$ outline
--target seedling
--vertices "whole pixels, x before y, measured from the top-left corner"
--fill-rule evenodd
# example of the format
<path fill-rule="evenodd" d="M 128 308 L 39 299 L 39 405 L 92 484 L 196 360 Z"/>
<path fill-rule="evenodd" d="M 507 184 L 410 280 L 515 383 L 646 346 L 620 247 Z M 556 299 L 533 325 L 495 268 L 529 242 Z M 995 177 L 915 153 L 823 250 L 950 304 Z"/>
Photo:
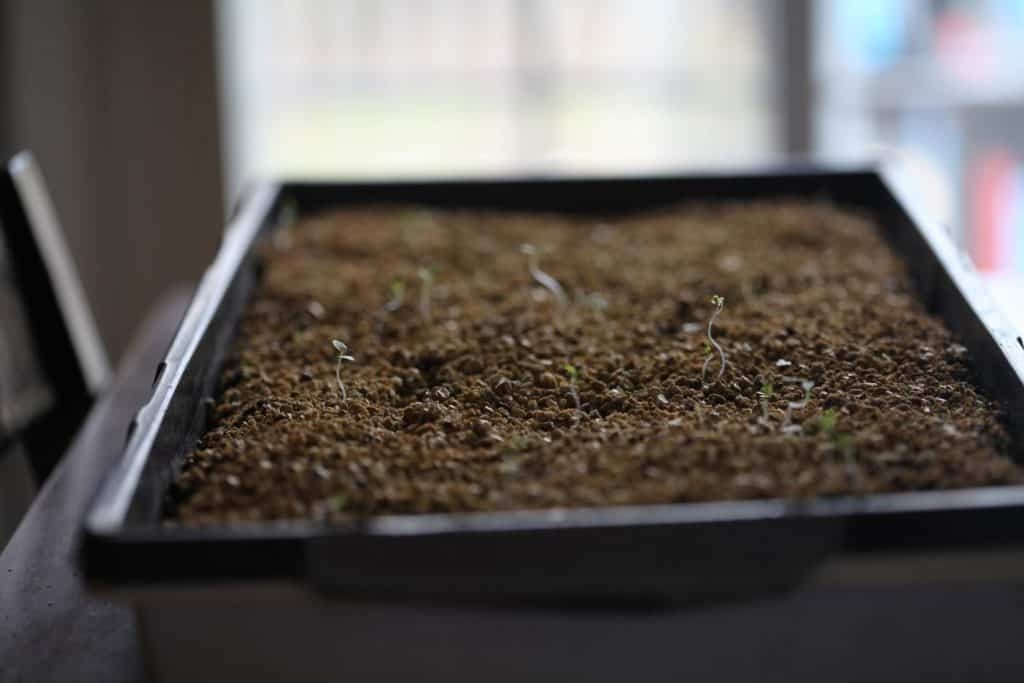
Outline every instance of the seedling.
<path fill-rule="evenodd" d="M 589 293 L 582 289 L 577 288 L 575 296 L 575 304 L 580 307 L 592 310 L 599 313 L 603 313 L 608 309 L 609 303 L 607 299 L 602 295 L 596 292 Z"/>
<path fill-rule="evenodd" d="M 431 293 L 435 277 L 436 267 L 425 268 L 421 267 L 417 269 L 417 275 L 421 282 L 419 301 L 419 310 L 422 318 L 429 321 L 431 318 Z"/>
<path fill-rule="evenodd" d="M 354 357 L 348 354 L 348 348 L 345 343 L 337 339 L 332 339 L 332 345 L 338 354 L 337 358 L 336 375 L 337 383 L 342 400 L 347 400 L 347 394 L 346 389 L 341 377 L 341 367 L 343 361 L 354 362 Z"/>
<path fill-rule="evenodd" d="M 405 288 L 405 281 L 396 278 L 391 284 L 390 289 L 392 297 L 383 307 L 382 311 L 385 313 L 392 313 L 398 310 L 404 302 Z"/>
<path fill-rule="evenodd" d="M 556 279 L 542 270 L 539 265 L 539 251 L 533 244 L 522 244 L 520 247 L 520 252 L 527 256 L 528 264 L 528 269 L 531 275 L 536 282 L 550 292 L 554 296 L 560 307 L 565 307 L 568 302 L 567 296 L 561 286 Z"/>
<path fill-rule="evenodd" d="M 725 301 L 723 297 L 716 294 L 711 297 L 711 303 L 715 308 L 709 320 L 707 330 L 707 341 L 709 345 L 719 352 L 720 364 L 720 368 L 715 380 L 720 381 L 724 373 L 727 361 L 725 352 L 712 335 L 712 328 L 715 321 L 722 311 L 724 306 Z M 702 384 L 706 384 L 706 378 L 707 370 L 714 356 L 708 355 L 702 368 Z"/>
<path fill-rule="evenodd" d="M 837 430 L 837 415 L 833 409 L 828 409 L 821 414 L 818 419 L 818 428 L 820 432 L 829 438 L 835 448 L 842 456 L 851 475 L 855 474 L 857 464 L 854 458 L 855 444 L 851 435 Z"/>
<path fill-rule="evenodd" d="M 577 413 L 576 419 L 578 421 L 582 412 L 581 404 L 577 388 L 577 383 L 579 372 L 577 368 L 571 364 L 567 363 L 564 366 L 565 371 L 569 378 L 570 386 L 570 393 L 574 402 Z"/>
<path fill-rule="evenodd" d="M 818 428 L 820 432 L 832 438 L 835 432 L 837 420 L 837 415 L 833 409 L 827 409 L 818 417 Z"/>
<path fill-rule="evenodd" d="M 804 393 L 802 400 L 794 402 L 788 401 L 783 424 L 782 431 L 787 432 L 800 431 L 800 426 L 791 424 L 793 410 L 801 410 L 807 406 L 811 396 L 811 391 L 814 386 L 814 382 L 806 379 L 795 377 L 783 377 L 783 381 L 787 383 L 799 383 Z"/>
<path fill-rule="evenodd" d="M 758 393 L 758 397 L 762 412 L 761 422 L 767 427 L 770 423 L 768 407 L 768 400 L 772 398 L 774 394 L 774 388 L 773 383 L 769 381 L 762 384 L 762 385 Z"/>

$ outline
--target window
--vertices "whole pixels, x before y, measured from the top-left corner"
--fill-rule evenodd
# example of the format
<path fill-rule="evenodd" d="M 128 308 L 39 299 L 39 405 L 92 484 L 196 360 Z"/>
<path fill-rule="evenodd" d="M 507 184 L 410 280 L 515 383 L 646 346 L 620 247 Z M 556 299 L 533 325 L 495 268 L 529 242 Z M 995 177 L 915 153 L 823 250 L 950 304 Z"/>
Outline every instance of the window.
<path fill-rule="evenodd" d="M 219 5 L 228 187 L 254 175 L 325 176 L 449 175 L 552 170 L 614 172 L 682 166 L 720 166 L 756 161 L 778 151 L 772 44 L 767 4 L 754 0 L 728 1 L 528 0 L 350 0 L 337 2 L 224 0 Z"/>

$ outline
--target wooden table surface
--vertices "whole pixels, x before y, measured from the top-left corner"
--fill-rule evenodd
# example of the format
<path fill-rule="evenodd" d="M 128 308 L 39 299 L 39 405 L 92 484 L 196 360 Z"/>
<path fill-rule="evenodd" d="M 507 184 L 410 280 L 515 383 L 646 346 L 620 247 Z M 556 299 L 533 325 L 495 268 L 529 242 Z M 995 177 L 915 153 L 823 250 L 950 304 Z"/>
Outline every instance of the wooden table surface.
<path fill-rule="evenodd" d="M 143 663 L 132 609 L 86 593 L 75 559 L 79 529 L 86 510 L 107 471 L 122 453 L 126 430 L 133 414 L 148 397 L 156 366 L 162 358 L 188 301 L 188 292 L 179 288 L 164 298 L 138 332 L 122 362 L 111 387 L 95 406 L 57 469 L 47 481 L 0 557 L 0 681 L 35 683 L 62 681 L 135 682 L 144 680 Z"/>

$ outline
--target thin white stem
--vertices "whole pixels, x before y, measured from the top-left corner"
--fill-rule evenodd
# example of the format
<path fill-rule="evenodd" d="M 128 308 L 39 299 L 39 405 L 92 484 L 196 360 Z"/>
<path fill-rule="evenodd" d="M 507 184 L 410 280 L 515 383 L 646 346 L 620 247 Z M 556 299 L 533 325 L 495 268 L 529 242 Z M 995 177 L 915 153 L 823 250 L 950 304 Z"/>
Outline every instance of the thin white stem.
<path fill-rule="evenodd" d="M 431 291 L 433 280 L 433 274 L 425 268 L 421 268 L 416 272 L 421 281 L 419 297 L 419 310 L 422 318 L 429 321 L 431 318 Z"/>
<path fill-rule="evenodd" d="M 337 382 L 341 396 L 342 400 L 347 400 L 347 394 L 345 386 L 341 379 L 340 373 L 341 369 L 342 362 L 342 358 L 343 357 L 339 356 L 337 361 L 336 370 L 336 376 Z"/>
<path fill-rule="evenodd" d="M 347 391 L 341 379 L 341 366 L 343 361 L 347 361 L 354 362 L 354 357 L 348 354 L 348 348 L 345 343 L 334 338 L 331 343 L 334 348 L 337 352 L 336 377 L 339 390 L 342 400 L 347 400 Z"/>
<path fill-rule="evenodd" d="M 582 414 L 582 410 L 581 403 L 577 389 L 575 376 L 570 379 L 570 393 L 575 405 L 576 412 L 575 423 L 580 421 Z"/>
<path fill-rule="evenodd" d="M 720 358 L 720 368 L 715 380 L 716 382 L 721 380 L 726 366 L 726 356 L 722 348 L 713 337 L 712 332 L 713 325 L 718 316 L 723 310 L 724 302 L 720 297 L 715 304 L 715 309 L 709 321 L 707 329 L 707 337 L 710 344 L 718 353 Z M 706 360 L 702 368 L 702 384 L 705 380 L 707 369 L 713 357 L 713 356 L 709 356 Z"/>
<path fill-rule="evenodd" d="M 539 259 L 536 247 L 532 245 L 524 244 L 521 248 L 522 253 L 526 254 L 528 258 L 528 269 L 533 279 L 552 294 L 558 303 L 560 307 L 565 307 L 568 303 L 568 298 L 563 289 L 556 279 L 542 270 L 539 265 Z"/>

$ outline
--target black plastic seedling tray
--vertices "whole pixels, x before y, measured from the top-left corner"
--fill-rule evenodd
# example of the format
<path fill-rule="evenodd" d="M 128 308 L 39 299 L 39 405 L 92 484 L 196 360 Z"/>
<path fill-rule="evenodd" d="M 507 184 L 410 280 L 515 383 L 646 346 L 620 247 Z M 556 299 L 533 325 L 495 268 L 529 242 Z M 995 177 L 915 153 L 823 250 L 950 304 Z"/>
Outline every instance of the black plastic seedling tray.
<path fill-rule="evenodd" d="M 758 174 L 673 177 L 360 183 L 286 183 L 262 185 L 246 196 L 225 233 L 219 253 L 203 279 L 164 360 L 156 370 L 152 396 L 130 425 L 124 457 L 109 475 L 85 522 L 81 556 L 90 581 L 119 589 L 247 581 L 283 581 L 324 594 L 379 598 L 506 600 L 669 598 L 685 602 L 741 597 L 793 587 L 839 560 L 902 557 L 958 557 L 977 552 L 1015 562 L 1024 541 L 1024 486 L 797 501 L 779 500 L 490 513 L 380 516 L 334 525 L 312 522 L 285 522 L 196 529 L 165 526 L 160 510 L 173 477 L 205 426 L 204 399 L 213 394 L 221 362 L 257 277 L 252 245 L 275 228 L 286 209 L 306 215 L 340 205 L 390 202 L 607 214 L 673 202 L 780 197 L 818 198 L 869 210 L 879 221 L 893 249 L 906 261 L 926 308 L 941 317 L 967 347 L 983 388 L 1006 409 L 1014 442 L 1014 457 L 1024 456 L 1024 344 L 1001 319 L 944 232 L 914 218 L 880 173 L 870 169 L 849 171 L 793 170 Z M 884 573 L 914 580 L 916 571 L 894 562 Z M 952 562 L 943 571 L 979 572 L 978 566 Z"/>

